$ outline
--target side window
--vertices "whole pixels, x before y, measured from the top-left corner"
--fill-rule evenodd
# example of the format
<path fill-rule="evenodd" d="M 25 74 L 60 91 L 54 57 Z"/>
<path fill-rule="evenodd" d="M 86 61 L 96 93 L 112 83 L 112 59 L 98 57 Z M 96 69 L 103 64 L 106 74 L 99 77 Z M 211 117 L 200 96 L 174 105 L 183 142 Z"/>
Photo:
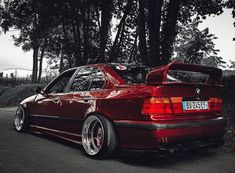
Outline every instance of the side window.
<path fill-rule="evenodd" d="M 82 67 L 76 75 L 76 77 L 75 77 L 72 85 L 70 89 L 70 92 L 86 91 L 100 89 L 103 87 L 104 83 L 103 75 L 102 74 L 97 67 Z"/>
<path fill-rule="evenodd" d="M 85 91 L 89 90 L 90 81 L 91 81 L 93 74 L 94 76 L 95 71 L 94 67 L 82 67 L 76 75 L 74 79 L 73 83 L 70 89 L 70 92 Z"/>
<path fill-rule="evenodd" d="M 102 89 L 104 85 L 105 81 L 103 75 L 101 71 L 97 71 L 94 76 L 94 77 L 90 86 L 90 90 L 95 90 Z"/>
<path fill-rule="evenodd" d="M 63 93 L 69 81 L 73 74 L 74 74 L 75 70 L 71 70 L 71 71 L 66 72 L 62 74 L 57 78 L 55 80 L 48 88 L 48 90 L 47 88 L 48 93 Z"/>

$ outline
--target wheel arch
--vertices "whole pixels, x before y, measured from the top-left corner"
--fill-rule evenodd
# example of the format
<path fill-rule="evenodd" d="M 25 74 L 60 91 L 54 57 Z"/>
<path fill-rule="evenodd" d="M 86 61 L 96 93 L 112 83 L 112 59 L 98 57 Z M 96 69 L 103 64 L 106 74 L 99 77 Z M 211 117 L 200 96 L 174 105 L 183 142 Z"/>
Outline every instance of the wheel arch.
<path fill-rule="evenodd" d="M 29 124 L 30 120 L 29 122 L 29 117 L 27 109 L 24 105 L 20 104 L 19 104 L 15 112 L 14 124 L 13 124 L 15 128 L 18 132 L 27 132 L 29 129 Z M 16 125 L 15 122 L 16 124 L 16 119 L 18 119 L 17 116 L 18 118 L 17 112 L 20 110 L 22 110 L 22 112 L 24 116 L 23 125 L 21 125 L 20 129 L 17 129 Z"/>
<path fill-rule="evenodd" d="M 113 126 L 114 130 L 116 134 L 118 144 L 118 148 L 120 146 L 120 142 L 121 142 L 119 133 L 118 132 L 117 126 L 116 128 L 114 121 L 113 123 L 113 120 L 109 117 L 111 116 L 108 116 L 102 113 L 98 112 L 89 112 L 84 118 L 84 123 L 86 119 L 90 116 L 94 115 L 98 115 L 103 117 L 110 121 Z"/>
<path fill-rule="evenodd" d="M 27 103 L 22 103 L 24 104 L 21 103 L 19 104 L 17 109 L 20 107 L 22 107 L 26 117 L 27 117 L 28 120 L 29 118 L 28 106 Z"/>

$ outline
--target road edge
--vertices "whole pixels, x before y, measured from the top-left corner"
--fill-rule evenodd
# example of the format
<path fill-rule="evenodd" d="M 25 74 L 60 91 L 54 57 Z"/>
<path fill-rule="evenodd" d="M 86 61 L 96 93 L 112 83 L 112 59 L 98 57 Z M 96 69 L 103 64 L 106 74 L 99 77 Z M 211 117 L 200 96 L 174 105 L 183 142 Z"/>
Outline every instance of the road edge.
<path fill-rule="evenodd" d="M 2 107 L 4 108 L 0 108 L 0 110 L 1 112 L 14 113 L 16 112 L 17 107 Z"/>

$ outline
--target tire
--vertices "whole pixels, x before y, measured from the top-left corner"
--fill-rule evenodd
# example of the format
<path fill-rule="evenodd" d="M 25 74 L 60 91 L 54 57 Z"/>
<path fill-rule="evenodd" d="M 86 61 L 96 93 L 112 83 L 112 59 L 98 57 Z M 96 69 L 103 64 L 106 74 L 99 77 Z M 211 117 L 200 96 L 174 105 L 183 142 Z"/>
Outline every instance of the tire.
<path fill-rule="evenodd" d="M 19 132 L 26 132 L 28 129 L 29 124 L 28 121 L 28 116 L 26 114 L 25 109 L 21 106 L 20 105 L 16 111 L 14 121 L 14 126 L 16 131 Z"/>
<path fill-rule="evenodd" d="M 111 156 L 117 149 L 117 136 L 112 123 L 109 120 L 102 116 L 98 115 L 90 115 L 85 121 L 83 126 L 82 135 L 82 144 L 85 151 L 87 155 L 93 158 L 101 158 L 99 159 L 105 158 Z"/>

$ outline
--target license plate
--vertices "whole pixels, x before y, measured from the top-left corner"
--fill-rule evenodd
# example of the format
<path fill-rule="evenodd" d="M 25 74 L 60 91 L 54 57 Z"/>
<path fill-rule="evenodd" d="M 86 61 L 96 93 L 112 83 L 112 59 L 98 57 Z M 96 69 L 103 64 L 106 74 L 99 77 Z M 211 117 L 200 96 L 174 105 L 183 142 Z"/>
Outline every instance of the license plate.
<path fill-rule="evenodd" d="M 206 101 L 184 101 L 182 102 L 183 108 L 183 110 L 207 110 L 208 108 L 208 102 Z"/>

